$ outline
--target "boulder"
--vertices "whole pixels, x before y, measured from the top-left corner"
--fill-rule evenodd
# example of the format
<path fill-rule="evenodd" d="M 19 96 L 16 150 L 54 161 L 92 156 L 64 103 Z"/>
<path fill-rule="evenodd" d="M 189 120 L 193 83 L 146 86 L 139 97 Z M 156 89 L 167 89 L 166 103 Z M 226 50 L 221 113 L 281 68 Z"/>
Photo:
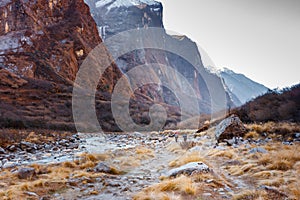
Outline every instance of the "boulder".
<path fill-rule="evenodd" d="M 246 131 L 246 129 L 239 117 L 233 115 L 229 117 L 220 122 L 217 126 L 215 132 L 215 137 L 218 143 L 221 142 L 226 141 L 235 137 L 242 137 L 245 135 Z"/>
<path fill-rule="evenodd" d="M 175 177 L 182 174 L 191 175 L 194 173 L 200 173 L 204 172 L 206 173 L 210 171 L 210 169 L 207 165 L 202 162 L 192 162 L 177 168 L 175 168 L 167 172 L 167 176 L 170 177 Z"/>
<path fill-rule="evenodd" d="M 17 171 L 17 175 L 19 179 L 27 179 L 32 178 L 35 174 L 35 169 L 33 168 L 21 168 Z"/>

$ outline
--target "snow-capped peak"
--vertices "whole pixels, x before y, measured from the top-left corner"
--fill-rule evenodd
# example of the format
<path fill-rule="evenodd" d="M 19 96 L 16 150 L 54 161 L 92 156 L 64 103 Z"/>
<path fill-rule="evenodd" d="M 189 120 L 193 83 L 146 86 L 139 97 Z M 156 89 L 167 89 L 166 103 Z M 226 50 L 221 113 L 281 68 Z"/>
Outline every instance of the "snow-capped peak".
<path fill-rule="evenodd" d="M 144 4 L 151 5 L 155 5 L 159 3 L 153 0 L 101 0 L 97 2 L 96 1 L 96 5 L 97 9 L 99 7 L 109 6 L 106 8 L 109 9 L 109 10 L 116 7 L 127 7 L 139 5 Z"/>

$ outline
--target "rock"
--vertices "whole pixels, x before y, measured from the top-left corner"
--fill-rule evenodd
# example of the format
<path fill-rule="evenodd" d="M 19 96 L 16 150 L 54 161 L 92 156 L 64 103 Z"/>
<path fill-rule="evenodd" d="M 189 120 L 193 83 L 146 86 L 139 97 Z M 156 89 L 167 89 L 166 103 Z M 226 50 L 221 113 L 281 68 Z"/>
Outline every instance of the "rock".
<path fill-rule="evenodd" d="M 21 149 L 24 150 L 29 151 L 36 150 L 37 149 L 35 144 L 28 142 L 24 141 L 23 140 L 20 144 Z"/>
<path fill-rule="evenodd" d="M 94 169 L 94 172 L 98 172 L 97 173 L 101 172 L 106 173 L 111 173 L 112 171 L 111 167 L 109 166 L 104 162 L 99 162 Z"/>
<path fill-rule="evenodd" d="M 216 146 L 215 149 L 222 151 L 227 150 L 225 149 L 228 149 L 223 146 Z"/>
<path fill-rule="evenodd" d="M 0 156 L 2 154 L 6 154 L 6 152 L 1 146 L 0 148 Z"/>
<path fill-rule="evenodd" d="M 26 191 L 23 193 L 29 196 L 39 197 L 38 196 L 37 194 L 33 192 Z"/>
<path fill-rule="evenodd" d="M 200 133 L 209 129 L 210 125 L 210 122 L 209 121 L 205 121 L 203 126 L 196 131 L 196 133 Z"/>
<path fill-rule="evenodd" d="M 192 175 L 192 173 L 198 173 L 205 172 L 205 173 L 210 171 L 210 168 L 205 164 L 201 162 L 192 162 L 190 163 L 189 163 L 180 167 L 170 170 L 167 174 L 168 177 L 175 177 L 181 174 Z"/>
<path fill-rule="evenodd" d="M 57 143 L 60 145 L 65 146 L 67 146 L 65 145 L 69 142 L 67 140 L 63 139 Z"/>
<path fill-rule="evenodd" d="M 12 145 L 7 148 L 9 151 L 14 152 L 18 150 L 20 150 L 16 145 Z"/>
<path fill-rule="evenodd" d="M 217 126 L 215 132 L 215 137 L 218 142 L 218 143 L 223 141 L 231 139 L 235 137 L 242 137 L 244 136 L 246 132 L 246 129 L 241 120 L 236 116 L 233 115 L 229 117 L 220 122 Z"/>
<path fill-rule="evenodd" d="M 210 193 L 203 193 L 202 196 L 206 197 L 211 196 L 213 195 Z"/>
<path fill-rule="evenodd" d="M 213 179 L 209 179 L 209 180 L 204 181 L 209 184 L 210 183 L 214 182 L 214 180 Z"/>
<path fill-rule="evenodd" d="M 261 147 L 254 147 L 256 148 L 252 148 L 249 152 L 249 154 L 258 153 L 265 153 L 269 152 L 265 149 Z"/>
<path fill-rule="evenodd" d="M 35 174 L 35 169 L 33 168 L 22 168 L 17 171 L 17 175 L 19 179 L 28 179 L 33 177 L 36 173 Z"/>
<path fill-rule="evenodd" d="M 3 168 L 12 168 L 18 165 L 17 163 L 8 161 L 9 162 L 5 162 L 2 167 Z"/>
<path fill-rule="evenodd" d="M 282 142 L 283 145 L 293 145 L 293 142 L 283 141 L 285 142 Z"/>

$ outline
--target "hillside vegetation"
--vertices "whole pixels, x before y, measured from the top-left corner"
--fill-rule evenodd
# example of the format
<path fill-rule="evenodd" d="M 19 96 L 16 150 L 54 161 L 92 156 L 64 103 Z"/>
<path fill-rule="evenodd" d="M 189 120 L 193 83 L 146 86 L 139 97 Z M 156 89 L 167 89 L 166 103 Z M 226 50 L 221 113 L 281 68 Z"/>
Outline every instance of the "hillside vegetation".
<path fill-rule="evenodd" d="M 285 121 L 300 122 L 300 83 L 290 88 L 284 89 L 281 91 L 270 91 L 264 95 L 260 96 L 253 100 L 238 108 L 231 111 L 236 114 L 240 117 L 243 122 L 256 122 L 279 121 Z"/>

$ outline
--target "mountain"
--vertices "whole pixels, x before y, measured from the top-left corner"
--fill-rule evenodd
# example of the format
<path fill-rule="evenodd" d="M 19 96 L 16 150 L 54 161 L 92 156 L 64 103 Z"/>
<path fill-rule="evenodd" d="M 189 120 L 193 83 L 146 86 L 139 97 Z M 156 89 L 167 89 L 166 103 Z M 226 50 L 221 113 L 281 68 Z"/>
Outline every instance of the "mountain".
<path fill-rule="evenodd" d="M 223 79 L 225 84 L 229 91 L 231 96 L 233 97 L 235 105 L 239 106 L 246 103 L 246 102 L 266 93 L 269 89 L 263 85 L 256 82 L 250 79 L 244 75 L 242 74 L 237 73 L 227 68 L 223 68 L 225 69 L 219 70 L 219 74 L 222 79 Z"/>
<path fill-rule="evenodd" d="M 180 35 L 170 35 L 165 32 L 162 20 L 163 14 L 163 7 L 161 3 L 153 0 L 108 0 L 104 1 L 90 0 L 84 0 L 89 5 L 93 17 L 97 24 L 100 35 L 104 38 L 104 42 L 109 42 L 110 38 L 118 37 L 118 34 L 126 35 L 125 30 L 128 35 L 132 34 L 131 30 L 136 29 L 141 31 L 141 36 L 144 30 L 154 31 L 158 32 L 155 38 L 147 37 L 140 38 L 137 36 L 136 40 L 141 40 L 140 46 L 142 50 L 136 49 L 118 57 L 115 61 L 121 71 L 125 74 L 131 70 L 136 66 L 152 63 L 157 63 L 163 66 L 170 66 L 176 73 L 171 73 L 164 68 L 160 66 L 155 70 L 139 74 L 141 79 L 148 80 L 150 76 L 156 77 L 162 82 L 154 87 L 146 86 L 140 90 L 146 91 L 151 93 L 150 97 L 154 102 L 158 102 L 177 107 L 181 105 L 178 99 L 183 101 L 188 104 L 191 110 L 199 110 L 198 114 L 202 113 L 209 114 L 226 108 L 228 104 L 232 104 L 229 95 L 224 89 L 223 82 L 219 77 L 205 69 L 202 62 L 201 56 L 198 50 L 197 44 L 187 37 Z M 122 39 L 107 47 L 113 51 L 117 51 L 126 45 L 127 39 Z M 184 81 L 185 79 L 195 92 L 194 99 L 199 105 L 194 105 L 190 94 L 191 90 Z M 146 48 L 150 42 L 154 46 L 165 47 L 161 49 Z M 160 85 L 166 85 L 170 84 L 172 88 L 176 88 L 176 94 L 168 88 Z M 219 105 L 226 101 L 230 102 L 225 105 Z M 135 77 L 129 78 L 132 84 Z M 145 92 L 144 95 L 149 96 Z M 178 118 L 173 120 L 178 121 Z"/>
<path fill-rule="evenodd" d="M 242 106 L 233 110 L 233 113 L 237 114 L 245 122 L 256 122 L 279 121 L 289 121 L 300 122 L 300 83 L 290 88 L 283 89 L 282 91 L 273 91 L 269 90 L 268 93 L 258 97 Z"/>

